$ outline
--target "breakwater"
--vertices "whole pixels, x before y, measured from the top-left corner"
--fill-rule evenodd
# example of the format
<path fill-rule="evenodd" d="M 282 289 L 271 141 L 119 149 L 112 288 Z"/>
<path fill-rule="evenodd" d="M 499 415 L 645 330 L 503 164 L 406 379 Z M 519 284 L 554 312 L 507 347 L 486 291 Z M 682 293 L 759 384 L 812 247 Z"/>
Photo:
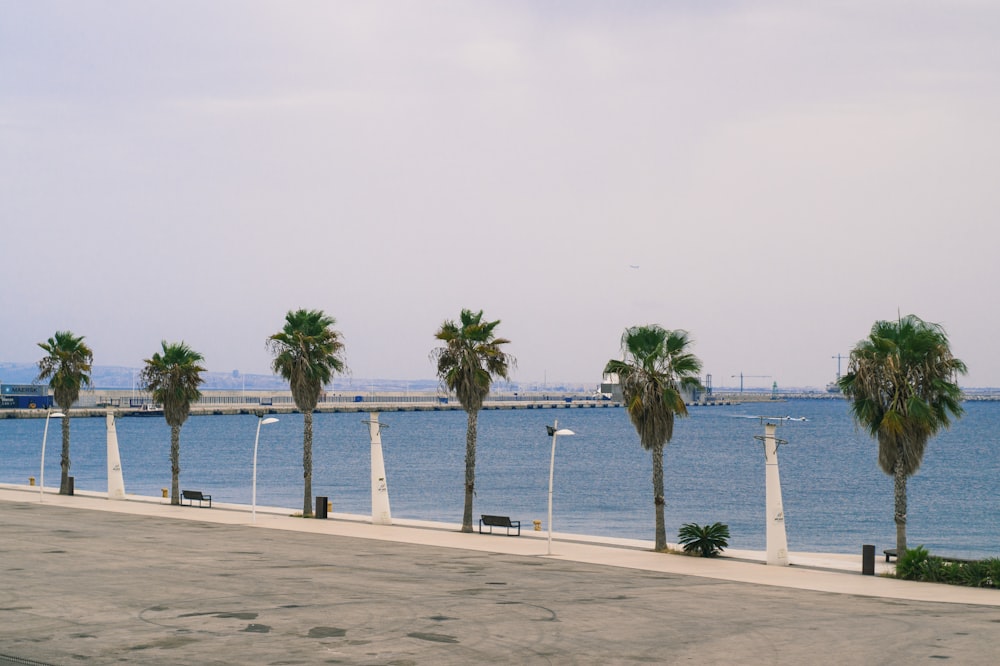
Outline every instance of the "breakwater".
<path fill-rule="evenodd" d="M 414 412 L 419 411 L 462 411 L 463 407 L 457 402 L 450 402 L 446 404 L 385 402 L 373 400 L 366 402 L 318 405 L 314 413 Z M 277 415 L 299 413 L 294 403 L 271 405 L 216 405 L 199 403 L 191 406 L 191 415 Z M 612 401 L 590 402 L 524 401 L 520 402 L 502 402 L 484 403 L 482 410 L 567 409 L 620 408 L 622 403 Z M 131 407 L 102 406 L 98 407 L 75 407 L 70 410 L 71 417 L 104 417 L 110 409 L 118 416 L 129 417 L 163 417 L 162 410 Z M 47 411 L 38 409 L 5 409 L 0 412 L 0 418 L 44 418 Z"/>
<path fill-rule="evenodd" d="M 367 412 L 448 411 L 464 410 L 454 397 L 432 392 L 395 393 L 391 392 L 345 393 L 344 392 L 322 394 L 314 413 Z M 254 391 L 204 391 L 200 400 L 191 405 L 191 414 L 240 415 L 278 415 L 298 412 L 290 392 Z M 500 393 L 490 396 L 483 406 L 484 410 L 578 409 L 621 408 L 622 402 L 599 395 L 585 393 L 541 392 L 537 393 Z M 110 409 L 118 416 L 163 416 L 148 395 L 126 390 L 107 390 L 97 389 L 82 393 L 80 399 L 70 411 L 71 417 L 103 417 Z M 722 406 L 770 400 L 769 396 L 748 393 L 745 397 L 716 396 L 712 399 L 689 403 L 689 406 Z M 45 418 L 46 409 L 0 408 L 0 418 Z"/>

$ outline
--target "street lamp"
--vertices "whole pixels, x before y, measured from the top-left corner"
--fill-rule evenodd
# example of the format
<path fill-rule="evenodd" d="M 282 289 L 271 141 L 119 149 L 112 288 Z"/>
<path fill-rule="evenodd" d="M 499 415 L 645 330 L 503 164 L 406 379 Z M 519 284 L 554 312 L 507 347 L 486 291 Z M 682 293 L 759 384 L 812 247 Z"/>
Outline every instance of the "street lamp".
<path fill-rule="evenodd" d="M 553 426 L 546 426 L 548 434 L 552 436 L 552 444 L 550 466 L 548 498 L 548 545 L 547 554 L 551 556 L 552 526 L 552 512 L 553 490 L 554 466 L 557 437 L 560 436 L 574 435 L 574 431 L 567 429 L 558 429 L 558 420 L 555 420 Z"/>
<path fill-rule="evenodd" d="M 261 426 L 278 422 L 278 419 L 273 417 L 264 418 L 259 415 L 253 452 L 253 460 L 252 499 L 252 522 L 255 523 L 256 513 L 256 491 L 257 469 L 257 453 Z"/>
<path fill-rule="evenodd" d="M 44 464 L 47 433 L 50 417 L 62 418 L 66 415 L 60 412 L 49 412 L 46 416 L 41 453 L 41 462 L 39 479 L 40 501 L 43 502 L 44 486 Z"/>

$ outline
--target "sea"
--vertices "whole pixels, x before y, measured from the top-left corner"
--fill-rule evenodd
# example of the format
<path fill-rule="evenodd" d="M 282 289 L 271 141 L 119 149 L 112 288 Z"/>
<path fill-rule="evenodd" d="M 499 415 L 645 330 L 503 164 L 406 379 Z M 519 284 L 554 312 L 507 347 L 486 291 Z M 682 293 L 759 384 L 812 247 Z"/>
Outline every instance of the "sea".
<path fill-rule="evenodd" d="M 731 549 L 765 550 L 765 502 L 764 417 L 794 417 L 806 420 L 780 421 L 778 459 L 789 551 L 860 553 L 863 544 L 875 544 L 878 551 L 895 546 L 892 478 L 877 468 L 877 444 L 851 421 L 846 401 L 835 399 L 793 399 L 776 402 L 690 407 L 688 418 L 679 419 L 665 452 L 664 473 L 668 541 L 674 541 L 682 523 L 727 523 Z M 576 434 L 557 437 L 553 491 L 554 532 L 654 540 L 652 464 L 622 407 L 555 409 L 486 409 L 479 416 L 474 513 L 510 515 L 530 530 L 533 519 L 545 524 L 552 443 L 546 425 L 570 429 Z M 929 442 L 922 466 L 908 483 L 908 543 L 939 555 L 966 558 L 1000 557 L 1000 402 L 965 402 L 966 415 Z M 389 411 L 379 416 L 392 517 L 460 523 L 463 511 L 466 414 L 461 411 Z M 218 502 L 250 504 L 255 415 L 192 415 L 181 429 L 180 487 L 201 490 Z M 371 515 L 370 446 L 366 413 L 315 413 L 313 495 L 329 497 L 334 512 Z M 302 414 L 287 414 L 260 430 L 256 505 L 303 509 Z M 121 417 L 116 423 L 126 493 L 157 497 L 170 486 L 169 429 L 162 417 Z M 44 419 L 0 419 L 0 482 L 22 484 L 39 475 Z M 107 492 L 105 418 L 71 419 L 71 472 L 76 489 Z M 51 419 L 46 443 L 45 474 L 46 488 L 57 491 L 60 474 L 61 427 Z"/>

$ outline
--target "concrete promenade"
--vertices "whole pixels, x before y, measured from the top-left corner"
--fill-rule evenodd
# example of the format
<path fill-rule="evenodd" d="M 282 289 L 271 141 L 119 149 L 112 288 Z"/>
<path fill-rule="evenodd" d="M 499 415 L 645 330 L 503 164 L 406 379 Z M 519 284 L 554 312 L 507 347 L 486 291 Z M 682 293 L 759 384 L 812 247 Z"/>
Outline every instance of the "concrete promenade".
<path fill-rule="evenodd" d="M 790 567 L 766 567 L 763 553 L 727 550 L 726 557 L 711 560 L 649 552 L 652 543 L 555 534 L 552 557 L 546 555 L 546 533 L 522 532 L 522 536 L 461 534 L 456 525 L 399 520 L 392 526 L 375 526 L 365 517 L 334 514 L 326 521 L 291 517 L 288 509 L 258 507 L 254 525 L 248 506 L 217 504 L 213 509 L 171 506 L 157 497 L 111 501 L 93 492 L 64 497 L 24 486 L 0 485 L 0 664 L 321 664 L 436 664 L 517 663 L 535 664 L 716 663 L 765 664 L 914 663 L 945 660 L 958 664 L 993 664 L 1000 646 L 1000 591 L 917 583 L 860 575 L 860 556 L 792 553 Z"/>

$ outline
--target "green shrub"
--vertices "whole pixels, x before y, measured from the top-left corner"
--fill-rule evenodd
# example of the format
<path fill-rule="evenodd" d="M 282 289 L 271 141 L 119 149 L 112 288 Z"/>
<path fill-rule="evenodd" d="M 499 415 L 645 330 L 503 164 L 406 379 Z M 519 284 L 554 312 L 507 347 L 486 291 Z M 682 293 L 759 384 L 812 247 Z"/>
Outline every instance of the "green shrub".
<path fill-rule="evenodd" d="M 990 587 L 990 568 L 987 561 L 974 561 L 960 564 L 957 577 L 959 583 L 967 586 L 976 587 Z"/>
<path fill-rule="evenodd" d="M 1000 588 L 1000 558 L 991 558 L 984 561 L 988 570 L 989 586 L 996 588 Z"/>
<path fill-rule="evenodd" d="M 895 572 L 896 577 L 906 580 L 922 580 L 921 571 L 929 556 L 928 552 L 922 545 L 915 548 L 907 549 L 898 556 Z"/>
<path fill-rule="evenodd" d="M 678 542 L 683 545 L 684 550 L 687 554 L 697 552 L 703 557 L 714 557 L 720 554 L 724 548 L 728 547 L 728 540 L 730 536 L 728 525 L 718 522 L 711 525 L 701 526 L 695 523 L 686 523 L 679 529 Z"/>
<path fill-rule="evenodd" d="M 994 558 L 978 561 L 955 561 L 931 555 L 921 546 L 913 549 L 908 549 L 898 558 L 895 576 L 907 580 L 953 584 L 975 587 L 1000 587 L 1000 558 Z"/>
<path fill-rule="evenodd" d="M 918 580 L 926 582 L 949 583 L 957 579 L 954 563 L 947 562 L 940 557 L 934 556 L 929 556 L 923 561 L 918 569 Z"/>

